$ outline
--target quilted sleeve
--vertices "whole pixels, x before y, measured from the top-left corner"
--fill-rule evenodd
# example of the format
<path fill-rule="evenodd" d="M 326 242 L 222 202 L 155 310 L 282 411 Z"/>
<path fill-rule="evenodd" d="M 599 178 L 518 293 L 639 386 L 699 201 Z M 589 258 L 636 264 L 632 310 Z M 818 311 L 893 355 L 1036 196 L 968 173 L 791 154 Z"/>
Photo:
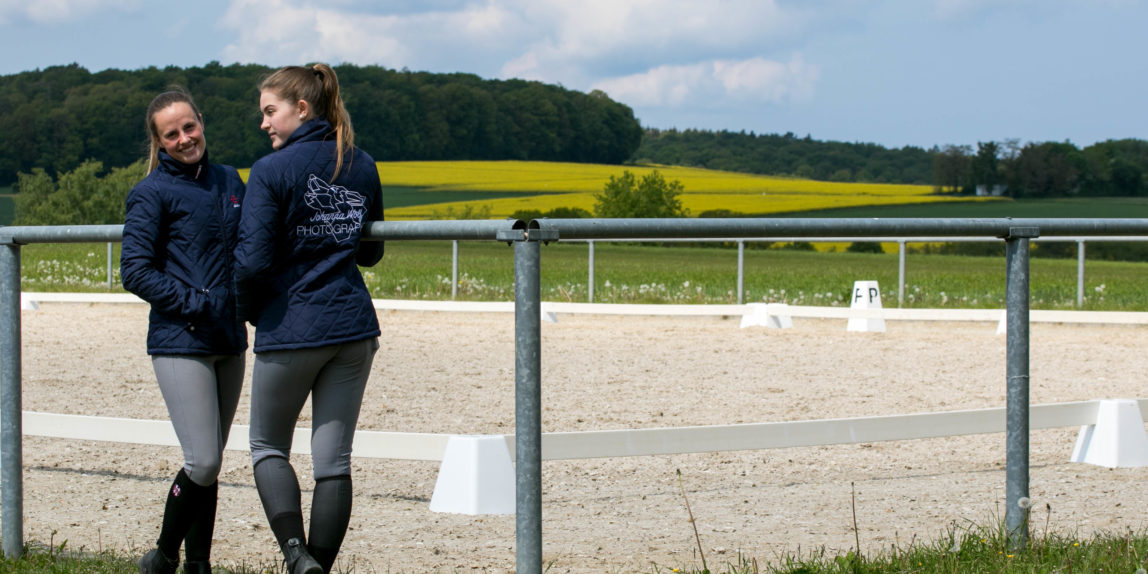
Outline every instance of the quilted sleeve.
<path fill-rule="evenodd" d="M 368 196 L 369 207 L 364 222 L 364 226 L 369 225 L 372 221 L 384 221 L 382 190 L 376 165 L 370 157 L 366 156 L 368 167 L 367 188 L 364 190 Z M 365 267 L 373 266 L 380 261 L 384 253 L 384 241 L 360 241 L 356 255 L 356 261 L 357 265 Z"/>
<path fill-rule="evenodd" d="M 199 317 L 205 312 L 207 305 L 206 294 L 184 284 L 163 271 L 163 249 L 170 240 L 162 228 L 166 217 L 163 202 L 156 191 L 150 187 L 136 186 L 127 198 L 121 257 L 121 275 L 124 288 L 150 303 L 157 312 L 191 319 Z"/>
<path fill-rule="evenodd" d="M 254 288 L 262 274 L 271 268 L 274 259 L 276 231 L 281 217 L 279 203 L 276 198 L 265 169 L 258 162 L 251 171 L 243 201 L 238 233 L 238 242 L 235 253 L 235 288 L 239 318 L 254 323 L 257 317 L 253 306 Z"/>

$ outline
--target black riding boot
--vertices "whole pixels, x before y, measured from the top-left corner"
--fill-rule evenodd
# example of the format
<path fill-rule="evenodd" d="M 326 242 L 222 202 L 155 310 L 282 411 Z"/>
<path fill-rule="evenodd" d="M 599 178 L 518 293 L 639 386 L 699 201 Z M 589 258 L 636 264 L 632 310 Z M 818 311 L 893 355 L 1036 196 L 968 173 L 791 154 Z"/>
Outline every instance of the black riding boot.
<path fill-rule="evenodd" d="M 309 553 L 303 541 L 297 538 L 291 538 L 286 543 L 283 548 L 286 566 L 288 574 L 323 574 L 323 568 Z"/>
<path fill-rule="evenodd" d="M 140 574 L 175 574 L 180 560 L 167 558 L 158 548 L 151 550 L 142 557 L 138 564 Z"/>

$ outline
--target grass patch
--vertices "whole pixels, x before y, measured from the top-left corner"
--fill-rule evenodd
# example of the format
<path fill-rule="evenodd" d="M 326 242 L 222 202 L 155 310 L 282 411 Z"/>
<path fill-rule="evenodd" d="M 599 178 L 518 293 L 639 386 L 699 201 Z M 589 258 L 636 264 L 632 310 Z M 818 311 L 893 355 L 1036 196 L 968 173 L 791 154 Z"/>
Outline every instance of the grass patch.
<path fill-rule="evenodd" d="M 947 533 L 932 541 L 910 541 L 907 547 L 892 546 L 871 556 L 860 556 L 853 552 L 834 554 L 821 549 L 802 554 L 783 555 L 766 562 L 755 558 L 740 556 L 713 569 L 690 567 L 654 567 L 653 573 L 706 574 L 823 574 L 949 573 L 974 574 L 1100 572 L 1143 574 L 1148 563 L 1148 539 L 1144 534 L 1098 535 L 1085 539 L 1070 536 L 1051 534 L 1032 541 L 1027 549 L 1017 550 L 1011 548 L 1001 530 L 974 526 L 959 527 L 951 526 Z"/>
<path fill-rule="evenodd" d="M 32 292 L 123 292 L 119 272 L 120 243 L 112 243 L 112 288 L 108 289 L 107 258 L 107 244 L 103 243 L 67 244 L 32 244 L 21 247 L 21 290 Z"/>
<path fill-rule="evenodd" d="M 598 242 L 595 248 L 594 302 L 625 303 L 729 304 L 737 302 L 737 250 L 694 247 L 658 247 Z M 879 281 L 885 306 L 897 305 L 898 256 L 894 254 L 832 253 L 770 249 L 746 249 L 743 302 L 773 302 L 815 306 L 847 306 L 854 280 Z M 1005 267 L 1003 258 L 938 255 L 911 255 L 907 258 L 905 308 L 1005 308 Z M 451 250 L 449 242 L 389 242 L 383 263 L 363 273 L 375 298 L 444 300 L 451 297 Z M 460 242 L 458 300 L 513 301 L 513 249 L 505 244 Z M 1148 310 L 1148 288 L 1142 280 L 1148 264 L 1098 261 L 1087 262 L 1085 310 Z M 589 301 L 589 249 L 586 243 L 556 243 L 542 247 L 542 298 L 547 301 L 580 302 Z M 1030 266 L 1031 304 L 1034 309 L 1075 309 L 1077 284 L 1075 260 L 1033 259 Z"/>
<path fill-rule="evenodd" d="M 912 536 L 905 547 L 894 545 L 866 554 L 853 551 L 834 553 L 822 548 L 799 553 L 787 553 L 767 558 L 739 555 L 732 560 L 703 567 L 704 555 L 695 549 L 695 564 L 672 566 L 653 565 L 649 571 L 653 574 L 881 574 L 934 572 L 972 574 L 997 574 L 1043 572 L 1116 573 L 1143 574 L 1148 563 L 1148 540 L 1144 533 L 1098 534 L 1088 538 L 1037 531 L 1031 534 L 1027 548 L 1019 550 L 1012 548 L 1002 526 L 989 527 L 972 524 L 952 524 L 931 541 Z M 0 557 L 0 572 L 15 574 L 135 574 L 138 556 L 109 551 L 91 552 L 65 550 L 66 543 L 56 547 L 29 544 L 20 558 Z M 233 564 L 217 563 L 214 570 L 240 574 L 257 574 L 281 570 L 278 564 Z M 358 570 L 355 565 L 336 564 L 336 574 L 349 574 Z"/>
<path fill-rule="evenodd" d="M 7 574 L 134 574 L 139 573 L 138 562 L 144 551 L 133 552 L 105 550 L 91 551 L 84 549 L 73 550 L 68 548 L 66 541 L 57 545 L 53 543 L 46 545 L 29 542 L 25 544 L 23 556 L 14 559 L 0 554 L 0 572 Z M 212 565 L 215 572 L 227 572 L 231 574 L 264 574 L 268 572 L 276 572 L 282 569 L 280 563 L 268 564 L 221 564 L 217 563 Z"/>
<path fill-rule="evenodd" d="M 664 247 L 598 242 L 595 247 L 594 303 L 709 304 L 737 304 L 737 249 L 676 246 Z M 897 306 L 898 255 L 894 254 L 830 253 L 784 249 L 754 249 L 751 243 L 745 253 L 743 303 L 772 302 L 814 306 L 847 306 L 854 280 L 878 280 L 884 306 Z M 1005 308 L 1005 258 L 911 254 L 906 258 L 905 308 Z M 383 262 L 362 272 L 374 298 L 448 300 L 452 297 L 451 243 L 444 241 L 389 241 Z M 22 247 L 22 289 L 26 291 L 69 292 L 122 292 L 119 275 L 119 244 L 113 244 L 113 287 L 107 288 L 107 244 L 35 244 Z M 512 301 L 514 293 L 513 248 L 497 242 L 460 242 L 458 301 Z M 1148 263 L 1092 261 L 1086 262 L 1084 310 L 1148 311 L 1148 285 L 1143 282 Z M 587 243 L 558 243 L 543 246 L 541 263 L 542 297 L 546 301 L 589 302 L 589 249 Z M 1030 300 L 1032 309 L 1074 309 L 1077 295 L 1077 268 L 1075 259 L 1034 259 L 1030 263 Z"/>

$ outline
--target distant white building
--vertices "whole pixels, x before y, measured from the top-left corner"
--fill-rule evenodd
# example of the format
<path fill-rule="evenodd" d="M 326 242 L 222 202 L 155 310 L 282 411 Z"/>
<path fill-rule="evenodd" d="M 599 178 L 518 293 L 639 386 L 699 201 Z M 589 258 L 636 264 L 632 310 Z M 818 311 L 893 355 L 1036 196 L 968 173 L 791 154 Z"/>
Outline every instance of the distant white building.
<path fill-rule="evenodd" d="M 995 197 L 1004 195 L 1007 190 L 1007 186 L 1002 184 L 994 184 L 990 190 L 986 184 L 977 184 L 975 196 L 991 196 Z"/>

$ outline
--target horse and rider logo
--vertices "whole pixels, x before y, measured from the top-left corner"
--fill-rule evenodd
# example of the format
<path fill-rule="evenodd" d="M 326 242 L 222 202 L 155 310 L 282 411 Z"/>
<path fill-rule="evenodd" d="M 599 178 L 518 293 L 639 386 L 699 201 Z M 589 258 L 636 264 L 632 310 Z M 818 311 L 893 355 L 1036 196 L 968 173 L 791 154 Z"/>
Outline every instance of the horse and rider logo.
<path fill-rule="evenodd" d="M 314 224 L 301 226 L 298 231 L 305 236 L 323 235 L 332 236 L 338 243 L 346 240 L 360 229 L 365 211 L 365 197 L 361 194 L 338 185 L 330 185 L 311 173 L 307 182 L 307 190 L 304 194 L 304 202 L 317 213 L 309 220 Z"/>

